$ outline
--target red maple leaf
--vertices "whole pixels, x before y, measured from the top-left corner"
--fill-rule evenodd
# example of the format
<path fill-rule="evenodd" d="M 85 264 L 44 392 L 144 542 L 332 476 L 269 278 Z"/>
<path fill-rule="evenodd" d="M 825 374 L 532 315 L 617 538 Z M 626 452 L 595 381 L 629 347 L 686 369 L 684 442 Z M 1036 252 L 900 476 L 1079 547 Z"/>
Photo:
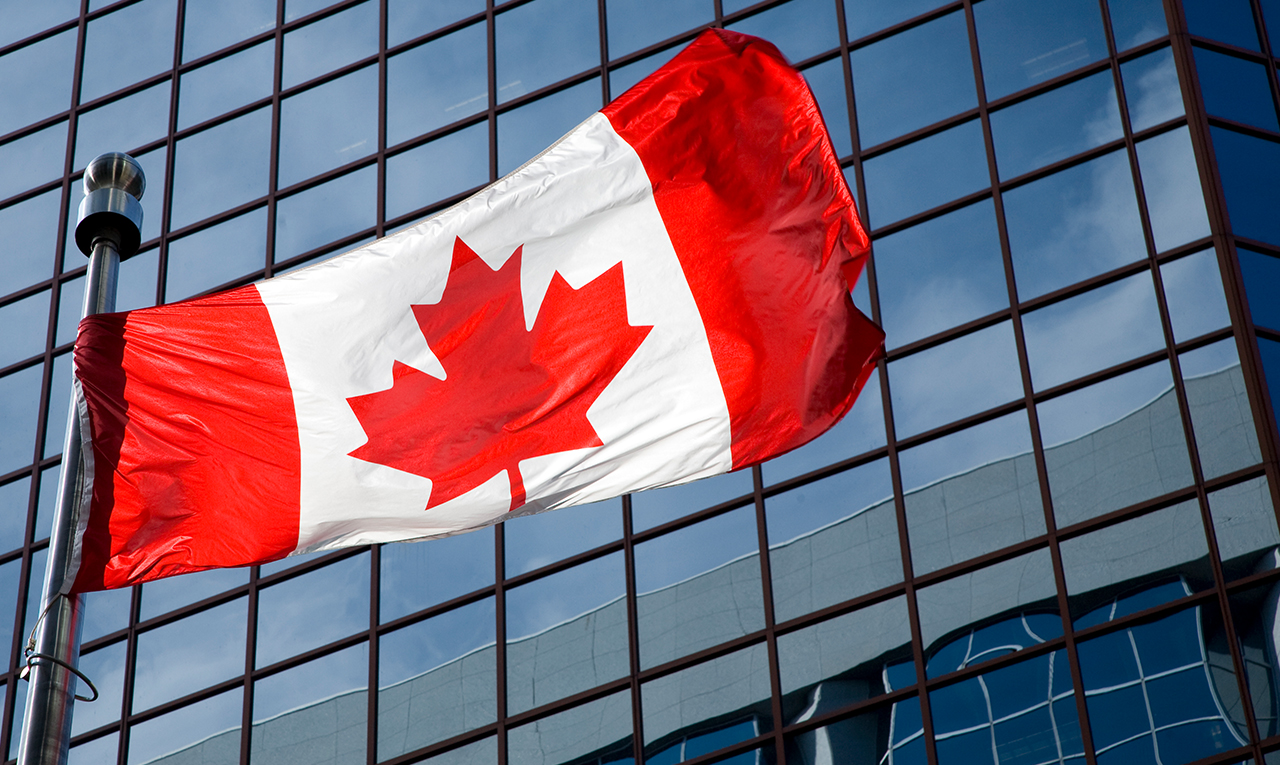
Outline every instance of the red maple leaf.
<path fill-rule="evenodd" d="M 521 247 L 495 272 L 460 239 L 456 239 L 448 282 L 439 304 L 410 306 L 429 345 L 447 372 L 443 381 L 396 360 L 390 389 L 347 399 L 369 439 L 350 456 L 429 478 L 433 483 L 427 510 L 476 488 L 504 469 L 511 483 L 511 510 L 527 501 L 518 462 L 528 458 L 603 444 L 586 417 L 587 410 L 644 340 L 651 328 L 628 325 L 621 263 L 576 291 L 559 274 L 555 273 L 532 329 L 526 331 L 520 284 Z"/>

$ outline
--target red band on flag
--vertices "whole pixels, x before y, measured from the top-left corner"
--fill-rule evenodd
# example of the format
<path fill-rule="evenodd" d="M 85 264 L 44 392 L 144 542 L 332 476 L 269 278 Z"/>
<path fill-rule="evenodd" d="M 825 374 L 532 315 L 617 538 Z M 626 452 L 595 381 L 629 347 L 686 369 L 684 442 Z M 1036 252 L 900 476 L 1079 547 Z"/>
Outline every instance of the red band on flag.
<path fill-rule="evenodd" d="M 602 110 L 618 134 L 638 152 L 653 186 L 656 202 L 701 314 L 730 412 L 734 468 L 752 464 L 802 445 L 824 431 L 847 412 L 880 353 L 884 334 L 852 305 L 846 275 L 860 273 L 870 246 L 815 102 L 805 82 L 771 43 L 737 33 L 710 29 L 659 71 Z"/>
<path fill-rule="evenodd" d="M 92 316 L 83 320 L 75 349 L 75 365 L 85 391 L 93 435 L 93 498 L 74 591 L 87 591 L 120 587 L 173 574 L 261 562 L 287 556 L 297 545 L 300 455 L 292 394 L 272 323 L 255 287 L 250 286 L 218 295 L 137 312 Z"/>

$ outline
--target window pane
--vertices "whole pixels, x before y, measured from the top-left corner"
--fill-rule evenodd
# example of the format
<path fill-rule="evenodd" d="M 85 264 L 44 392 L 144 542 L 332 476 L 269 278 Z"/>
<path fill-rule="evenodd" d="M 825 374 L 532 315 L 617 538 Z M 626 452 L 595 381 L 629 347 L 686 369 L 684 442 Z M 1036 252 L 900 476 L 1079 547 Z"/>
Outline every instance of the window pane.
<path fill-rule="evenodd" d="M 987 188 L 990 181 L 981 127 L 978 121 L 972 121 L 865 161 L 864 172 L 871 226 L 876 228 L 924 211 L 959 197 Z"/>
<path fill-rule="evenodd" d="M 650 55 L 630 64 L 612 70 L 609 75 L 609 81 L 612 97 L 616 98 L 631 87 L 669 61 L 683 49 L 679 46 L 674 46 L 663 51 Z"/>
<path fill-rule="evenodd" d="M 1184 433 L 1168 365 L 1160 362 L 1037 405 L 1051 493 L 1058 525 L 1063 527 L 1188 486 L 1192 480 Z"/>
<path fill-rule="evenodd" d="M 0 334 L 0 367 L 4 367 L 43 352 L 45 344 L 45 332 L 48 325 L 51 294 L 51 290 L 43 290 L 31 296 L 0 306 L 0 326 L 5 327 L 5 332 Z"/>
<path fill-rule="evenodd" d="M 244 51 L 181 75 L 178 128 L 183 129 L 195 125 L 231 110 L 271 95 L 275 46 L 273 41 L 266 41 Z"/>
<path fill-rule="evenodd" d="M 369 166 L 280 200 L 277 205 L 274 261 L 279 262 L 321 247 L 335 240 L 364 229 L 372 229 L 376 222 L 376 194 L 377 166 Z"/>
<path fill-rule="evenodd" d="M 488 598 L 384 635 L 379 641 L 378 760 L 386 760 L 493 722 L 496 718 L 495 600 Z"/>
<path fill-rule="evenodd" d="M 1280 536 L 1267 480 L 1264 476 L 1212 492 L 1208 496 L 1217 544 L 1224 571 L 1228 580 L 1250 575 L 1271 565 L 1280 542 Z"/>
<path fill-rule="evenodd" d="M 133 95 L 82 114 L 78 122 L 75 158 L 73 164 L 76 169 L 82 169 L 96 156 L 109 151 L 132 151 L 145 144 L 164 137 L 168 128 L 171 85 L 166 81 Z M 160 214 L 157 205 L 155 213 Z"/>
<path fill-rule="evenodd" d="M 29 477 L 25 476 L 0 486 L 0 550 L 7 552 L 22 546 L 26 530 L 31 481 Z M 0 651 L 12 642 L 0 637 Z M 8 592 L 7 585 L 0 585 L 0 595 Z M 12 582 L 16 588 L 17 574 L 11 572 Z M 11 611 L 17 602 L 15 594 L 15 602 L 9 604 Z M 2 566 L 0 572 L 7 571 Z M 17 568 L 9 570 L 16 573 Z"/>
<path fill-rule="evenodd" d="M 805 762 L 805 754 L 817 751 L 845 751 L 858 758 L 852 762 L 885 763 L 926 763 L 922 726 L 918 725 L 920 718 L 918 699 L 911 697 L 899 702 L 870 710 L 822 727 L 796 735 L 786 740 L 786 756 L 788 762 Z M 906 734 L 897 733 L 908 720 L 915 720 L 914 731 Z M 894 759 L 889 761 L 890 739 L 894 741 Z"/>
<path fill-rule="evenodd" d="M 588 562 L 507 591 L 507 696 L 509 713 L 519 713 L 574 694 L 626 675 L 629 667 L 623 555 L 619 552 Z"/>
<path fill-rule="evenodd" d="M 1275 216 L 1275 210 L 1280 208 L 1280 188 L 1273 182 L 1280 172 L 1280 144 L 1212 126 L 1210 130 L 1233 231 L 1236 235 L 1280 245 L 1280 216 Z"/>
<path fill-rule="evenodd" d="M 920 433 L 961 418 L 1024 397 L 1012 323 L 1006 321 L 890 363 L 889 369 L 894 417 L 899 437 Z"/>
<path fill-rule="evenodd" d="M 1224 42 L 1253 50 L 1259 51 L 1258 36 L 1254 24 L 1251 5 L 1248 0 L 1183 0 L 1183 7 L 1189 31 L 1193 34 Z"/>
<path fill-rule="evenodd" d="M 1012 178 L 1123 137 L 1123 133 L 1112 72 L 1108 70 L 992 113 L 991 118 L 997 161 L 1002 178 Z"/>
<path fill-rule="evenodd" d="M 54 272 L 54 247 L 52 243 L 56 235 L 60 211 L 61 189 L 56 189 L 0 210 L 0 238 L 6 243 L 5 272 L 0 283 L 0 294 L 6 294 L 49 278 Z"/>
<path fill-rule="evenodd" d="M 1211 114 L 1273 131 L 1280 129 L 1277 122 L 1275 106 L 1271 94 L 1265 65 L 1197 47 L 1192 50 L 1206 110 Z"/>
<path fill-rule="evenodd" d="M 1030 432 L 1025 413 L 1020 411 L 907 450 L 900 455 L 914 570 L 917 575 L 935 570 L 1044 534 L 1045 529 L 1039 482 L 1031 449 Z"/>
<path fill-rule="evenodd" d="M 387 67 L 387 144 L 392 146 L 488 109 L 488 84 L 486 58 L 486 25 L 480 22 L 390 58 Z M 484 155 L 487 161 L 487 139 Z M 485 181 L 488 174 L 485 162 Z M 450 182 L 442 179 L 438 184 Z"/>
<path fill-rule="evenodd" d="M 132 587 L 121 589 L 87 593 L 82 641 L 87 642 L 114 633 L 122 631 L 128 626 L 132 607 Z M 235 639 L 238 644 L 239 636 L 237 632 Z M 135 674 L 135 679 L 142 676 Z M 177 634 L 182 634 L 180 629 Z"/>
<path fill-rule="evenodd" d="M 110 734 L 72 747 L 69 752 L 67 761 L 68 765 L 99 765 L 103 763 L 115 763 L 119 746 L 119 733 Z"/>
<path fill-rule="evenodd" d="M 1190 352 L 1181 354 L 1179 358 L 1202 470 L 1206 478 L 1213 478 L 1256 464 L 1262 460 L 1247 392 L 1234 340 L 1228 339 Z"/>
<path fill-rule="evenodd" d="M 1160 270 L 1175 340 L 1181 342 L 1230 325 L 1230 317 L 1223 292 L 1216 251 L 1211 248 L 1161 265 Z M 1249 272 L 1245 266 L 1247 286 Z M 1241 252 L 1242 267 L 1245 259 Z"/>
<path fill-rule="evenodd" d="M 504 539 L 506 577 L 515 576 L 622 538 L 622 509 L 620 500 L 613 499 L 568 508 L 510 519 L 502 524 Z"/>
<path fill-rule="evenodd" d="M 158 275 L 158 249 L 152 249 L 122 262 L 119 272 L 116 301 L 116 310 L 121 311 L 155 305 Z"/>
<path fill-rule="evenodd" d="M 1168 34 L 1162 0 L 1110 0 L 1108 4 L 1117 48 L 1120 52 Z"/>
<path fill-rule="evenodd" d="M 1150 274 L 1141 273 L 1024 315 L 1024 329 L 1033 382 L 1038 390 L 1043 390 L 1079 377 L 1163 348 L 1164 340 Z"/>
<path fill-rule="evenodd" d="M 0 199 L 4 199 L 59 177 L 62 173 L 66 150 L 67 122 L 64 121 L 0 146 L 0 164 L 6 168 L 4 174 L 0 176 Z"/>
<path fill-rule="evenodd" d="M 839 43 L 834 4 L 826 0 L 791 0 L 791 1 L 731 24 L 727 28 L 748 34 L 765 37 L 779 48 L 782 53 L 793 62 L 799 62 L 836 47 Z"/>
<path fill-rule="evenodd" d="M 41 391 L 43 364 L 39 364 L 0 378 L 0 429 L 7 434 L 0 442 L 0 475 L 31 463 L 33 459 L 36 430 L 39 420 L 39 402 Z"/>
<path fill-rule="evenodd" d="M 378 49 L 378 2 L 366 2 L 289 32 L 284 36 L 282 87 L 289 88 L 351 63 L 376 54 Z"/>
<path fill-rule="evenodd" d="M 157 760 L 173 752 L 176 760 L 187 759 L 205 765 L 234 765 L 240 761 L 240 747 L 243 689 L 235 689 L 168 713 L 160 717 L 130 726 L 128 765 L 141 765 Z"/>
<path fill-rule="evenodd" d="M 87 26 L 80 98 L 80 103 L 85 103 L 171 68 L 174 56 L 174 36 L 176 16 L 176 0 L 144 0 L 90 21 Z M 122 45 L 121 40 L 128 40 L 130 44 Z"/>
<path fill-rule="evenodd" d="M 173 242 L 170 247 L 165 300 L 170 303 L 186 298 L 262 269 L 265 258 L 266 208 L 260 208 Z"/>
<path fill-rule="evenodd" d="M 388 0 L 388 46 L 394 46 L 415 38 L 472 15 L 485 12 L 485 4 L 483 0 L 434 0 L 428 3 L 424 3 L 417 0 Z"/>
<path fill-rule="evenodd" d="M 1036 297 L 1146 257 L 1147 253 L 1127 153 L 1119 151 L 1067 169 L 1007 192 L 1003 196 L 1007 218 L 1009 241 L 1020 300 Z"/>
<path fill-rule="evenodd" d="M 5 23 L 0 29 L 0 46 L 4 46 L 23 39 L 63 22 L 73 19 L 77 16 L 80 6 L 78 0 L 49 0 L 48 2 L 34 3 L 23 2 L 19 1 L 6 3 L 5 12 Z"/>
<path fill-rule="evenodd" d="M 609 0 L 607 6 L 608 47 L 610 58 L 616 59 L 686 31 L 714 21 L 714 4 L 705 0 Z"/>
<path fill-rule="evenodd" d="M 369 625 L 369 591 L 370 555 L 365 552 L 262 590 L 259 595 L 258 610 L 256 666 L 264 667 L 305 651 L 368 629 Z"/>
<path fill-rule="evenodd" d="M 673 487 L 641 492 L 632 495 L 633 525 L 636 531 L 647 529 L 689 514 L 697 510 L 708 508 L 751 493 L 753 489 L 751 472 L 747 469 L 704 479 Z"/>
<path fill-rule="evenodd" d="M 58 488 L 60 480 L 61 466 L 56 465 L 42 469 L 39 474 L 39 485 L 35 523 L 31 537 L 32 541 L 38 542 L 47 538 L 51 535 L 53 517 L 55 513 L 59 495 Z"/>
<path fill-rule="evenodd" d="M 546 765 L 550 763 L 588 762 L 614 763 L 631 762 L 632 744 L 632 715 L 630 692 L 624 691 L 512 729 L 508 733 L 508 762 L 512 765 Z M 589 754 L 591 759 L 581 759 Z"/>
<path fill-rule="evenodd" d="M 72 392 L 72 353 L 65 353 L 55 358 L 49 398 L 44 449 L 44 457 L 51 457 L 61 453 L 64 446 Z"/>
<path fill-rule="evenodd" d="M 1256 325 L 1272 328 L 1280 328 L 1280 293 L 1276 293 L 1280 285 L 1280 258 L 1257 251 L 1239 247 L 1237 254 L 1246 290 L 1251 318 Z"/>
<path fill-rule="evenodd" d="M 1185 111 L 1171 48 L 1165 48 L 1121 64 L 1121 72 L 1132 129 L 1139 131 L 1183 115 Z"/>
<path fill-rule="evenodd" d="M 92 704 L 73 700 L 72 736 L 119 721 L 122 704 L 127 642 L 121 641 L 82 655 L 78 664 L 79 670 L 92 679 L 100 697 Z M 87 696 L 91 694 L 85 689 L 78 687 L 76 692 Z"/>
<path fill-rule="evenodd" d="M 841 60 L 837 58 L 808 68 L 802 72 L 818 104 L 837 156 L 842 157 L 852 153 L 852 143 L 848 117 L 849 113 L 843 65 Z"/>
<path fill-rule="evenodd" d="M 600 65 L 599 26 L 596 0 L 536 0 L 498 15 L 495 20 L 495 34 L 498 99 L 500 103 L 531 92 L 582 71 Z"/>
<path fill-rule="evenodd" d="M 370 66 L 286 99 L 281 106 L 281 130 L 278 187 L 284 188 L 318 174 L 346 164 L 376 151 L 378 75 L 377 66 Z M 346 115 L 343 120 L 331 119 L 334 112 Z"/>
<path fill-rule="evenodd" d="M 383 545 L 380 552 L 381 572 L 380 618 L 384 623 L 494 583 L 494 532 L 491 527 L 455 536 L 409 543 Z"/>
<path fill-rule="evenodd" d="M 132 709 L 139 712 L 241 674 L 244 670 L 247 599 L 242 598 L 139 635 Z"/>
<path fill-rule="evenodd" d="M 140 620 L 146 620 L 248 583 L 250 571 L 246 568 L 216 569 L 157 580 L 143 584 Z"/>
<path fill-rule="evenodd" d="M 472 188 L 484 185 L 489 179 L 489 125 L 484 122 L 447 135 L 405 152 L 388 157 L 386 168 L 386 213 L 388 218 L 395 218 Z"/>
<path fill-rule="evenodd" d="M 1091 0 L 1072 0 L 1051 4 L 1021 2 L 1017 0 L 988 0 L 973 7 L 988 99 L 995 99 L 1061 75 L 1108 56 L 1099 5 Z"/>
<path fill-rule="evenodd" d="M 884 694 L 887 690 L 883 676 L 886 660 L 910 657 L 910 631 L 905 598 L 898 597 L 779 637 L 778 650 L 782 694 L 796 701 L 789 704 L 784 701 L 784 718 L 793 722 L 803 711 L 812 716 Z"/>
<path fill-rule="evenodd" d="M 915 17 L 946 4 L 945 0 L 895 0 L 891 1 L 877 0 L 844 0 L 846 21 L 851 40 L 856 40 L 880 30 Z"/>
<path fill-rule="evenodd" d="M 977 106 L 970 47 L 964 12 L 956 12 L 851 52 L 860 142 L 865 147 L 873 146 Z"/>
<path fill-rule="evenodd" d="M 185 5 L 184 22 L 183 60 L 189 62 L 239 41 L 274 28 L 277 10 L 276 0 L 187 0 Z"/>
<path fill-rule="evenodd" d="M 1210 235 L 1210 229 L 1188 129 L 1184 127 L 1137 143 L 1136 147 L 1157 253 Z"/>
<path fill-rule="evenodd" d="M 366 762 L 367 737 L 369 648 L 367 642 L 257 681 L 254 687 L 251 763 L 272 763 L 322 760 L 333 765 L 358 765 Z"/>
<path fill-rule="evenodd" d="M 75 28 L 0 57 L 0 103 L 7 105 L 0 117 L 0 136 L 69 108 L 77 33 Z M 9 14 L 19 9 L 5 7 L 6 25 L 10 22 Z"/>
<path fill-rule="evenodd" d="M 601 94 L 598 80 L 593 79 L 498 116 L 498 172 L 501 177 L 510 173 L 548 147 L 600 108 Z"/>
<path fill-rule="evenodd" d="M 175 189 L 172 202 L 171 229 L 177 229 L 267 194 L 270 148 L 271 109 L 263 108 L 182 140 L 176 146 L 174 175 Z"/>
<path fill-rule="evenodd" d="M 807 473 L 819 468 L 882 446 L 886 443 L 883 406 L 879 375 L 872 374 L 850 412 L 838 423 L 825 433 L 804 446 L 765 463 L 762 467 L 765 484 L 771 484 Z"/>

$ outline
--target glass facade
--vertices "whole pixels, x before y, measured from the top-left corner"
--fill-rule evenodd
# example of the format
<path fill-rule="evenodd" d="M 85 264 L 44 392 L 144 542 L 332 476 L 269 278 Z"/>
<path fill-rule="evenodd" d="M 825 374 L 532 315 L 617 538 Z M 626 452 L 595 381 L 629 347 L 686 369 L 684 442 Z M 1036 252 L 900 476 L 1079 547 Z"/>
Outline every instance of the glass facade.
<path fill-rule="evenodd" d="M 70 387 L 70 360 L 86 265 L 71 239 L 84 164 L 102 150 L 130 151 L 148 172 L 142 252 L 121 266 L 118 307 L 138 308 L 273 276 L 414 224 L 512 170 L 658 66 L 709 24 L 763 36 L 776 43 L 809 78 L 873 240 L 872 262 L 853 299 L 887 330 L 889 352 L 846 420 L 811 444 L 751 470 L 424 543 L 364 548 L 178 578 L 88 597 L 82 664 L 103 698 L 75 708 L 72 763 L 549 765 L 711 763 L 962 765 L 1280 763 L 1280 543 L 1276 414 L 1280 409 L 1280 2 L 1273 0 L 365 0 L 0 0 L 0 507 L 0 613 L 10 613 L 8 671 L 0 674 L 0 751 L 15 756 L 26 686 L 18 677 L 23 643 L 37 616 Z"/>

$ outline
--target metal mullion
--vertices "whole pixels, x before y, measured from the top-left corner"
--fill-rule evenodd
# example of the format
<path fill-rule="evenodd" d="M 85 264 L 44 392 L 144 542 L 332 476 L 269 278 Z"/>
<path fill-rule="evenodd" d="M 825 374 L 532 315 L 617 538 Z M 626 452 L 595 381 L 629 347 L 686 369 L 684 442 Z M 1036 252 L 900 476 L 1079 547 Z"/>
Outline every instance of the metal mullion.
<path fill-rule="evenodd" d="M 788 736 L 806 733 L 844 721 L 871 710 L 909 700 L 915 695 L 915 689 L 905 690 L 900 689 L 849 704 L 837 710 L 819 714 L 802 722 L 787 727 L 783 733 Z"/>
<path fill-rule="evenodd" d="M 64 182 L 64 177 L 59 179 L 45 182 L 39 185 L 23 191 L 5 199 L 0 199 L 0 208 L 8 207 L 36 197 L 42 194 L 62 187 Z"/>
<path fill-rule="evenodd" d="M 1211 514 L 1188 400 L 1178 355 L 1173 350 L 1177 345 L 1156 252 L 1156 245 L 1129 115 L 1127 100 L 1120 74 L 1115 41 L 1110 24 L 1104 24 L 1109 55 L 1113 63 L 1113 76 L 1131 171 L 1138 200 L 1138 210 L 1155 288 L 1162 333 L 1169 351 L 1174 393 L 1179 407 L 1199 512 L 1207 541 L 1210 564 L 1220 613 L 1226 633 L 1233 638 L 1227 640 L 1250 740 L 1256 743 L 1259 735 L 1247 681 L 1247 671 L 1236 636 L 1236 631 L 1227 593 L 1215 528 Z M 1104 20 L 1110 18 L 1108 0 L 1098 0 Z M 1255 751 L 1255 756 L 1261 757 L 1260 751 Z"/>
<path fill-rule="evenodd" d="M 505 524 L 494 524 L 494 562 L 495 584 L 494 588 L 495 608 L 495 693 L 497 765 L 507 765 L 507 732 L 508 728 L 507 689 L 507 650 L 505 597 L 506 593 L 505 580 Z"/>
<path fill-rule="evenodd" d="M 1040 403 L 1077 391 L 1095 384 L 1156 363 L 1169 356 L 1169 352 L 1167 348 L 1145 354 L 1061 384 L 1034 392 L 1035 402 Z"/>
<path fill-rule="evenodd" d="M 507 717 L 507 727 L 511 728 L 549 717 L 574 707 L 597 700 L 622 691 L 631 685 L 631 678 L 622 677 L 577 693 Z"/>
<path fill-rule="evenodd" d="M 1256 138 L 1280 143 L 1280 133 L 1258 127 L 1248 123 L 1241 122 L 1215 115 L 1208 115 L 1207 120 L 1212 127 L 1221 127 Z"/>
<path fill-rule="evenodd" d="M 86 112 L 122 100 L 163 82 L 174 74 L 170 70 L 164 71 L 128 85 L 117 90 L 93 99 L 87 102 L 78 104 L 75 111 L 80 112 Z"/>
<path fill-rule="evenodd" d="M 600 68 L 602 105 L 611 102 L 611 92 L 609 80 L 609 65 L 607 22 L 607 10 L 605 0 L 597 0 L 600 60 Z"/>
<path fill-rule="evenodd" d="M 1034 386 L 1024 330 L 1021 319 L 1023 309 L 1018 295 L 1006 215 L 1003 206 L 1003 191 L 995 158 L 995 149 L 985 88 L 985 79 L 977 43 L 976 21 L 971 0 L 965 0 L 966 23 L 969 34 L 971 58 L 978 98 L 978 106 L 986 151 L 998 233 L 1010 307 L 1010 315 L 1024 396 L 1023 403 L 1027 419 L 1040 491 L 1047 545 L 1054 576 L 1057 606 L 1063 626 L 1063 642 L 1072 681 L 1084 757 L 1087 765 L 1095 765 L 1096 761 L 1076 643 L 1072 628 L 1064 567 L 1057 537 L 1057 528 L 1048 476 L 1047 460 L 1039 427 Z"/>
<path fill-rule="evenodd" d="M 275 254 L 278 181 L 283 94 L 282 93 L 285 22 L 285 0 L 277 0 L 277 19 L 275 31 L 275 54 L 273 63 L 272 82 L 268 183 L 266 205 L 267 218 L 266 223 L 263 276 L 268 279 L 272 276 Z"/>
<path fill-rule="evenodd" d="M 903 584 L 897 583 L 808 613 L 780 623 L 775 626 L 775 631 L 779 637 L 801 631 L 814 625 L 900 597 L 903 593 Z"/>
<path fill-rule="evenodd" d="M 886 447 L 881 446 L 797 476 L 766 485 L 763 495 L 766 499 L 847 471 L 883 459 L 886 455 Z"/>
<path fill-rule="evenodd" d="M 631 493 L 622 496 L 623 536 L 627 617 L 629 675 L 633 731 L 632 757 L 635 763 L 644 763 L 643 716 L 641 686 L 639 679 L 641 668 L 639 649 L 638 616 L 638 600 L 634 548 L 632 536 L 632 518 Z"/>
<path fill-rule="evenodd" d="M 638 532 L 633 531 L 632 538 L 638 544 L 695 525 L 700 522 L 741 508 L 751 504 L 753 495 L 742 495 L 713 506 L 689 513 L 679 518 Z"/>
<path fill-rule="evenodd" d="M 236 676 L 181 697 L 167 701 L 146 710 L 128 715 L 126 721 L 130 727 L 162 717 L 167 714 L 178 709 L 190 706 L 225 692 L 233 690 L 244 682 L 243 676 Z"/>
<path fill-rule="evenodd" d="M 18 128 L 6 134 L 0 136 L 0 144 L 5 144 L 21 139 L 55 125 L 67 119 L 70 111 L 61 111 Z"/>
<path fill-rule="evenodd" d="M 960 125 L 978 118 L 979 114 L 977 108 L 971 108 L 938 121 L 868 147 L 863 147 L 860 153 L 862 160 L 868 160 L 889 153 L 894 150 L 921 140 L 941 133 Z"/>
<path fill-rule="evenodd" d="M 624 539 L 619 539 L 614 541 L 554 562 L 530 571 L 506 578 L 506 583 L 508 588 L 514 587 L 547 577 L 571 568 L 580 564 L 604 557 L 624 550 Z"/>
<path fill-rule="evenodd" d="M 377 765 L 377 743 L 378 699 L 380 683 L 379 670 L 380 642 L 379 637 L 380 603 L 381 580 L 380 575 L 380 554 L 382 545 L 370 545 L 370 590 L 369 625 L 366 638 L 368 647 L 368 680 L 367 703 L 366 744 L 366 765 Z M 382 9 L 386 9 L 386 1 L 382 0 Z"/>
<path fill-rule="evenodd" d="M 1272 569 L 1254 573 L 1229 582 L 1227 588 L 1229 595 L 1233 595 L 1262 586 L 1273 586 L 1280 578 L 1280 569 Z"/>
<path fill-rule="evenodd" d="M 1195 498 L 1195 486 L 1188 486 L 1132 505 L 1063 527 L 1057 531 L 1057 537 L 1060 542 L 1084 536 L 1149 514 Z"/>
<path fill-rule="evenodd" d="M 432 30 L 417 37 L 387 48 L 387 56 L 392 57 L 408 50 L 442 38 L 452 33 L 481 22 L 488 18 L 485 11 L 480 12 Z"/>
<path fill-rule="evenodd" d="M 496 43 L 496 20 L 494 8 L 495 0 L 486 0 L 486 8 L 487 86 L 488 94 L 486 114 L 489 128 L 489 183 L 499 180 L 498 165 L 497 104 Z"/>
<path fill-rule="evenodd" d="M 1217 594 L 1211 589 L 1206 589 L 1181 598 L 1154 606 L 1076 631 L 1082 640 L 1090 640 L 1101 636 L 1118 632 L 1162 619 L 1191 607 L 1203 606 L 1217 598 Z"/>
<path fill-rule="evenodd" d="M 278 188 L 273 192 L 276 199 L 291 196 L 311 189 L 352 172 L 379 164 L 382 155 L 373 153 L 334 168 L 282 189 Z"/>
<path fill-rule="evenodd" d="M 609 69 L 614 70 L 639 61 L 649 56 L 677 46 L 687 44 L 697 37 L 703 31 L 709 27 L 705 25 L 680 33 L 637 50 L 620 56 L 609 62 Z"/>
<path fill-rule="evenodd" d="M 242 701 L 240 759 L 241 765 L 249 765 L 251 754 L 251 743 L 253 724 L 254 672 L 256 661 L 256 648 L 258 628 L 259 584 L 260 566 L 255 565 L 250 568 L 249 590 L 246 603 L 247 611 L 245 642 L 245 661 L 242 682 Z M 278 0 L 278 10 L 282 16 L 284 0 Z"/>
<path fill-rule="evenodd" d="M 25 38 L 0 46 L 0 58 L 29 45 L 37 43 L 77 27 L 85 14 L 81 13 L 77 18 L 67 20 L 32 34 Z"/>
<path fill-rule="evenodd" d="M 445 752 L 457 749 L 480 741 L 496 732 L 497 723 L 491 723 L 473 728 L 447 739 L 442 740 L 382 762 L 381 765 L 407 765 L 411 763 L 417 763 Z"/>
<path fill-rule="evenodd" d="M 937 347 L 950 341 L 999 324 L 1010 318 L 1010 308 L 1004 308 L 991 313 L 914 341 L 896 347 L 891 351 L 887 351 L 885 355 L 886 362 L 893 362 Z"/>
<path fill-rule="evenodd" d="M 672 675 L 701 664 L 765 642 L 766 634 L 764 628 L 755 631 L 658 665 L 640 670 L 636 675 L 639 681 L 645 682 Z"/>
<path fill-rule="evenodd" d="M 173 240 L 208 229 L 246 212 L 267 206 L 271 198 L 264 195 L 209 217 L 175 230 L 170 230 L 164 238 L 164 243 L 169 243 Z"/>
<path fill-rule="evenodd" d="M 136 585 L 132 587 L 130 610 L 125 639 L 125 663 L 119 723 L 118 762 L 123 764 L 128 762 L 128 752 L 131 727 L 126 724 L 132 708 L 136 685 L 137 656 L 138 644 L 137 640 L 138 632 L 137 626 L 141 610 L 142 586 Z"/>
<path fill-rule="evenodd" d="M 1017 558 L 1048 546 L 1049 542 L 1046 535 L 1039 535 L 1030 539 L 992 551 L 940 569 L 917 575 L 915 579 L 918 588 L 923 588 L 973 573 L 981 569 Z"/>
<path fill-rule="evenodd" d="M 898 451 L 910 449 L 927 442 L 945 437 L 966 429 L 972 426 L 980 424 L 1020 411 L 1025 408 L 1024 399 L 1014 399 L 1002 404 L 928 430 L 898 439 L 896 446 Z"/>
<path fill-rule="evenodd" d="M 991 196 L 992 190 L 988 188 L 964 196 L 948 202 L 874 229 L 867 225 L 863 225 L 868 235 L 874 240 L 902 231 L 985 199 Z M 860 169 L 867 157 L 859 159 L 855 157 L 855 165 Z"/>
<path fill-rule="evenodd" d="M 763 478 L 761 465 L 757 464 L 751 467 L 753 480 L 755 519 L 757 529 L 758 561 L 760 569 L 766 651 L 769 668 L 771 696 L 771 710 L 773 718 L 773 735 L 777 765 L 787 765 L 782 729 L 785 724 L 781 702 L 782 696 L 780 662 L 777 641 L 775 606 L 773 596 L 766 513 L 763 492 Z"/>
<path fill-rule="evenodd" d="M 377 168 L 377 176 L 375 188 L 375 237 L 380 238 L 385 235 L 387 159 L 388 85 L 388 27 L 389 19 L 388 0 L 378 0 L 379 6 L 378 83 Z"/>
<path fill-rule="evenodd" d="M 570 88 L 574 86 L 588 82 L 594 77 L 603 76 L 603 67 L 596 66 L 542 87 L 529 93 L 520 96 L 514 97 L 495 107 L 495 113 L 502 114 L 513 111 L 525 105 Z"/>
<path fill-rule="evenodd" d="M 1239 58 L 1243 58 L 1258 62 L 1259 58 L 1265 55 L 1259 51 L 1244 47 L 1238 46 L 1222 40 L 1210 38 L 1187 32 L 1185 37 L 1197 47 L 1201 48 L 1212 49 L 1218 52 L 1229 54 Z"/>

